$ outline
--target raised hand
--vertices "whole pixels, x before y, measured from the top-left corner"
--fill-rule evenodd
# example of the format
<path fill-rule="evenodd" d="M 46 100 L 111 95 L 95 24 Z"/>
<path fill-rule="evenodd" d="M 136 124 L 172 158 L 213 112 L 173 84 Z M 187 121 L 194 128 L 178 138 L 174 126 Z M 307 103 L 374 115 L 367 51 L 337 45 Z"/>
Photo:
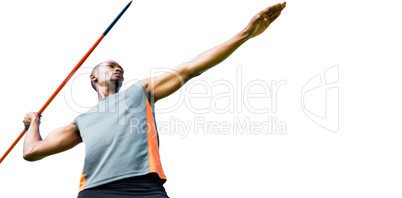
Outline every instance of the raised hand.
<path fill-rule="evenodd" d="M 29 114 L 28 112 L 24 118 L 23 122 L 25 127 L 29 128 L 30 125 L 32 121 L 37 120 L 41 121 L 40 120 L 40 116 L 36 115 L 38 114 L 34 112 L 30 112 Z"/>
<path fill-rule="evenodd" d="M 252 19 L 248 25 L 245 30 L 249 36 L 250 38 L 255 37 L 259 35 L 265 31 L 273 21 L 274 21 L 278 18 L 281 13 L 281 12 L 286 6 L 286 2 L 283 3 L 279 3 L 275 5 L 269 7 L 255 15 Z"/>

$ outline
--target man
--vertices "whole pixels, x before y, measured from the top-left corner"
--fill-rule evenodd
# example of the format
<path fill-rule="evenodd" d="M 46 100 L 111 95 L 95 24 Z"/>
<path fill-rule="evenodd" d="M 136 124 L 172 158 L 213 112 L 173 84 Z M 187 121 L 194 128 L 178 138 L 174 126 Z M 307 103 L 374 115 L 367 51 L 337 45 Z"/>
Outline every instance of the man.
<path fill-rule="evenodd" d="M 80 115 L 70 124 L 53 131 L 43 141 L 39 132 L 40 118 L 33 112 L 27 114 L 23 122 L 29 128 L 25 136 L 23 153 L 26 160 L 31 161 L 39 160 L 47 156 L 68 150 L 80 143 L 85 142 L 86 148 L 85 161 L 80 184 L 79 198 L 95 197 L 99 198 L 108 197 L 167 197 L 163 184 L 166 180 L 159 157 L 158 138 L 154 116 L 153 105 L 159 100 L 175 92 L 189 80 L 223 61 L 245 42 L 249 39 L 257 36 L 265 31 L 268 27 L 280 14 L 287 4 L 285 3 L 273 5 L 258 13 L 242 31 L 224 43 L 213 48 L 199 55 L 192 60 L 175 67 L 171 73 L 166 73 L 158 77 L 144 79 L 123 91 L 119 92 L 124 78 L 123 68 L 116 61 L 106 61 L 96 66 L 90 76 L 92 87 L 97 91 L 99 103 L 86 113 Z"/>

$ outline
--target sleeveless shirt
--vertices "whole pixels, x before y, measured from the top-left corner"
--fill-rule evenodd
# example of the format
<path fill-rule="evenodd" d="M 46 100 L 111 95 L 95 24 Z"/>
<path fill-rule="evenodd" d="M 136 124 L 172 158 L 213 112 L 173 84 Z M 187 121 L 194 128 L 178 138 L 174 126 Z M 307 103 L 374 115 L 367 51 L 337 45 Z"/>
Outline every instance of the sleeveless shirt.
<path fill-rule="evenodd" d="M 95 106 L 85 113 L 78 116 L 74 121 L 80 132 L 82 139 L 85 144 L 85 158 L 83 170 L 81 176 L 79 191 L 130 177 L 145 175 L 149 173 L 157 173 L 162 180 L 166 182 L 166 177 L 163 171 L 159 154 L 159 143 L 154 114 L 154 106 L 149 104 L 146 92 L 141 82 L 137 82 L 126 90 L 104 98 Z"/>

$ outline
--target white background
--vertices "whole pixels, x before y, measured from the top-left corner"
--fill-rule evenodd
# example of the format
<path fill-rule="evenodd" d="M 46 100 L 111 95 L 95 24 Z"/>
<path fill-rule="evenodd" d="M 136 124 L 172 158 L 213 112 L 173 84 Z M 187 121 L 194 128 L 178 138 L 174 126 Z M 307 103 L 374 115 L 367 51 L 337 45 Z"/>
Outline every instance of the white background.
<path fill-rule="evenodd" d="M 256 113 L 245 108 L 236 108 L 231 112 L 194 112 L 184 103 L 171 112 L 157 113 L 173 105 L 180 96 L 179 92 L 156 104 L 156 122 L 168 122 L 172 118 L 185 123 L 193 123 L 195 118 L 203 118 L 205 122 L 230 123 L 235 119 L 263 122 L 272 116 L 286 124 L 286 134 L 218 134 L 210 132 L 198 133 L 193 129 L 184 137 L 172 130 L 172 134 L 160 134 L 160 150 L 162 163 L 168 180 L 164 186 L 170 197 L 312 197 L 401 197 L 402 173 L 400 111 L 401 60 L 402 32 L 400 21 L 402 15 L 399 1 L 349 1 L 343 0 L 297 1 L 289 0 L 287 8 L 265 33 L 246 43 L 223 63 L 198 77 L 212 86 L 216 80 L 228 80 L 239 88 L 256 79 L 267 82 L 284 80 L 288 83 L 280 87 L 277 93 L 276 112 Z M 246 26 L 255 13 L 277 2 L 261 0 L 244 1 L 214 0 L 139 0 L 134 2 L 129 9 L 64 89 L 43 113 L 41 131 L 43 138 L 53 129 L 68 124 L 88 107 L 97 104 L 97 96 L 90 86 L 87 73 L 98 63 L 110 59 L 118 61 L 124 68 L 127 85 L 134 80 L 149 77 L 151 68 L 171 68 L 230 38 Z M 26 112 L 38 110 L 128 1 L 85 0 L 57 1 L 43 0 L 31 1 L 0 1 L 1 114 L 0 148 L 1 156 L 23 129 L 22 120 Z M 0 197 L 18 197 L 69 198 L 76 197 L 84 158 L 84 145 L 80 144 L 72 150 L 33 163 L 22 160 L 22 139 L 0 166 Z M 339 130 L 335 133 L 316 124 L 304 114 L 301 105 L 301 90 L 310 79 L 337 64 L 339 69 Z M 227 98 L 216 104 L 209 98 L 189 99 L 193 108 L 202 108 L 214 105 L 226 105 Z M 310 108 L 316 111 L 325 109 L 325 91 L 310 97 Z M 273 98 L 252 99 L 252 107 L 270 107 Z M 238 65 L 242 68 L 242 85 L 236 85 Z M 225 92 L 217 87 L 212 91 L 212 96 Z M 198 93 L 202 93 L 202 89 L 193 89 Z M 72 97 L 76 103 L 68 102 Z"/>

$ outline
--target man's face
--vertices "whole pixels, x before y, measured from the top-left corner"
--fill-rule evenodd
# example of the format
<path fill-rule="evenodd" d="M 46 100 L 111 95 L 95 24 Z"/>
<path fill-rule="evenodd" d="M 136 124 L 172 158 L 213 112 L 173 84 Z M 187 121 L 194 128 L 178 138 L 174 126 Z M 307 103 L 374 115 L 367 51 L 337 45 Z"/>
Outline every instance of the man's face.
<path fill-rule="evenodd" d="M 106 61 L 99 66 L 96 73 L 95 74 L 95 78 L 96 76 L 99 85 L 102 86 L 107 86 L 111 84 L 114 85 L 118 86 L 120 88 L 124 79 L 124 71 L 123 69 L 117 62 L 113 61 Z"/>

